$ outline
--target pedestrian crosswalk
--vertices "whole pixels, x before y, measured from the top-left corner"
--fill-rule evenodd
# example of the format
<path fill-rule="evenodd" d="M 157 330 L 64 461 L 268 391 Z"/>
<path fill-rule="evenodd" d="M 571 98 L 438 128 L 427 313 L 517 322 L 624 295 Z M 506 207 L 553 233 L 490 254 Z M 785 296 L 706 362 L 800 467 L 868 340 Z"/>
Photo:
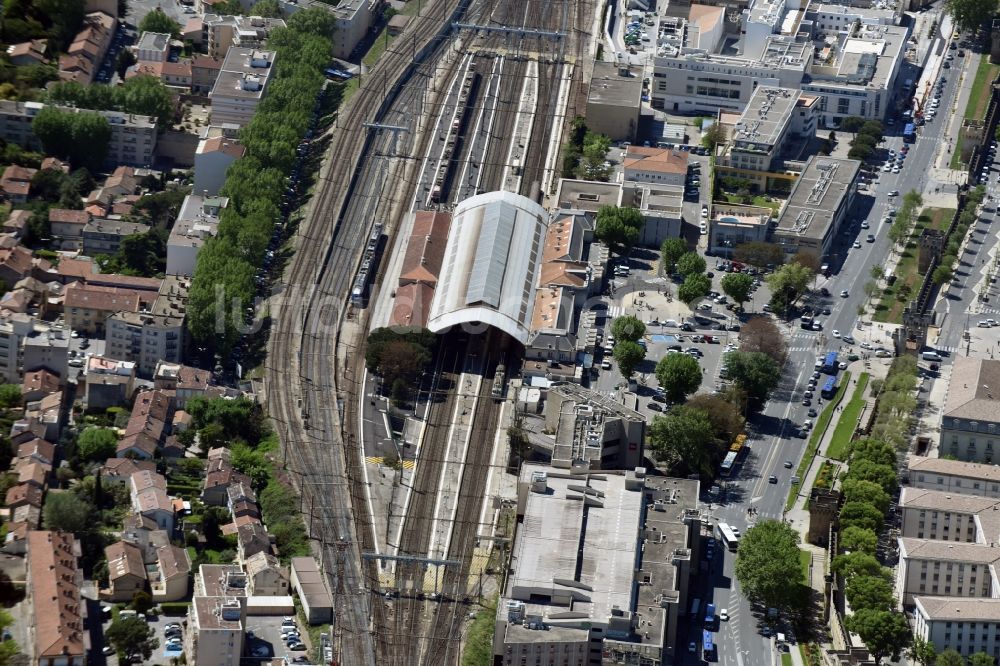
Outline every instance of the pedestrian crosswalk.
<path fill-rule="evenodd" d="M 620 305 L 609 305 L 607 310 L 609 319 L 614 319 L 624 315 L 625 313 L 625 307 Z"/>
<path fill-rule="evenodd" d="M 960 349 L 956 346 L 936 345 L 934 347 L 935 350 L 949 353 L 953 353 L 958 351 Z"/>
<path fill-rule="evenodd" d="M 366 463 L 371 464 L 380 465 L 385 463 L 385 458 L 376 456 L 365 456 Z M 403 469 L 409 470 L 413 470 L 415 467 L 415 460 L 403 460 L 402 465 Z"/>

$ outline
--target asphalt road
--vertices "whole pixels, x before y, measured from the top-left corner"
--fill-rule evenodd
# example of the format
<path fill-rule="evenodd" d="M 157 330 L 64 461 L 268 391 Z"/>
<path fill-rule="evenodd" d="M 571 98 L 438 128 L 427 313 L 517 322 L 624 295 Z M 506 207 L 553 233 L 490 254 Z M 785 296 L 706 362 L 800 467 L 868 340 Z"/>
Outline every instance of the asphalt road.
<path fill-rule="evenodd" d="M 889 207 L 900 205 L 901 196 L 912 189 L 923 193 L 936 187 L 929 169 L 949 118 L 940 116 L 923 126 L 899 174 L 880 172 L 870 192 L 859 193 L 850 217 L 849 235 L 839 234 L 833 265 L 836 272 L 828 280 L 818 279 L 817 287 L 826 286 L 832 297 L 814 303 L 831 308 L 831 315 L 823 318 L 823 332 L 802 331 L 794 321 L 789 327 L 789 361 L 781 385 L 762 413 L 752 418 L 749 429 L 751 453 L 719 502 L 707 505 L 714 522 L 726 522 L 744 531 L 757 520 L 782 518 L 791 478 L 808 441 L 791 436 L 806 417 L 807 407 L 801 405 L 802 392 L 813 368 L 816 356 L 825 351 L 839 351 L 841 343 L 833 337 L 833 330 L 852 334 L 859 343 L 863 341 L 888 348 L 890 341 L 882 330 L 867 324 L 858 329 L 858 309 L 865 299 L 863 285 L 870 280 L 871 266 L 882 265 L 889 254 L 888 225 L 880 222 Z M 762 635 L 760 621 L 740 592 L 734 576 L 735 555 L 717 547 L 709 585 L 691 596 L 714 602 L 717 610 L 728 609 L 730 621 L 721 623 L 717 636 L 718 662 L 729 666 L 770 666 L 778 657 L 773 640 Z M 997 227 L 990 226 L 983 245 L 973 244 L 967 271 L 972 275 L 959 277 L 960 288 L 953 289 L 953 298 L 947 301 L 951 313 L 966 312 L 974 297 L 971 288 L 986 265 L 978 263 L 997 237 Z M 966 317 L 946 316 L 939 343 L 946 349 L 957 348 L 966 325 Z M 957 94 L 959 69 L 945 70 L 948 80 L 942 98 L 942 108 L 949 108 Z M 887 136 L 880 150 L 899 149 L 903 144 L 901 136 Z M 682 644 L 701 638 L 701 622 L 693 622 Z M 682 661 L 701 661 L 701 657 L 681 647 Z M 896 189 L 902 194 L 894 199 L 887 194 Z M 869 233 L 875 234 L 875 243 L 865 242 Z M 754 517 L 746 515 L 750 506 L 758 511 Z M 869 229 L 860 229 L 861 220 L 868 220 Z M 900 131 L 903 125 L 898 121 L 890 130 Z M 769 475 L 777 476 L 777 484 L 768 483 Z M 861 248 L 852 248 L 853 241 L 859 240 Z M 792 461 L 792 470 L 786 469 L 785 461 Z M 998 193 L 994 170 L 993 191 Z M 849 296 L 839 297 L 841 290 L 847 290 Z"/>

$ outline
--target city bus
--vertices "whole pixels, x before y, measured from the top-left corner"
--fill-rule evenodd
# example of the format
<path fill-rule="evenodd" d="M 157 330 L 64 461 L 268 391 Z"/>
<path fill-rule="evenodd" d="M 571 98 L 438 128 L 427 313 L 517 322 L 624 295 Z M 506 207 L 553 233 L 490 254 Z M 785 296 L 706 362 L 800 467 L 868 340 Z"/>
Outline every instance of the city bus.
<path fill-rule="evenodd" d="M 712 632 L 704 629 L 703 634 L 703 659 L 707 661 L 713 660 L 715 656 L 715 646 L 713 641 Z"/>
<path fill-rule="evenodd" d="M 915 126 L 912 122 L 905 125 L 903 132 L 903 139 L 905 143 L 914 143 L 916 140 L 916 133 Z"/>
<path fill-rule="evenodd" d="M 701 603 L 700 598 L 695 598 L 692 603 L 691 608 L 691 616 L 695 618 L 699 617 L 699 612 L 701 607 Z"/>
<path fill-rule="evenodd" d="M 833 375 L 837 374 L 838 368 L 838 356 L 837 352 L 831 352 L 826 353 L 822 367 L 822 372 L 826 374 Z"/>
<path fill-rule="evenodd" d="M 720 465 L 720 478 L 729 478 L 732 476 L 737 460 L 737 452 L 729 451 Z"/>
<path fill-rule="evenodd" d="M 827 399 L 831 399 L 835 397 L 837 390 L 837 377 L 829 377 L 825 382 L 821 390 L 821 396 Z"/>
<path fill-rule="evenodd" d="M 747 437 L 745 433 L 737 435 L 730 447 L 720 466 L 720 477 L 725 478 L 730 478 L 734 472 L 737 465 L 743 461 L 749 452 L 749 446 L 746 442 Z"/>
<path fill-rule="evenodd" d="M 718 527 L 719 538 L 729 550 L 735 552 L 738 547 L 738 538 L 732 528 L 726 523 L 720 522 L 717 527 Z"/>

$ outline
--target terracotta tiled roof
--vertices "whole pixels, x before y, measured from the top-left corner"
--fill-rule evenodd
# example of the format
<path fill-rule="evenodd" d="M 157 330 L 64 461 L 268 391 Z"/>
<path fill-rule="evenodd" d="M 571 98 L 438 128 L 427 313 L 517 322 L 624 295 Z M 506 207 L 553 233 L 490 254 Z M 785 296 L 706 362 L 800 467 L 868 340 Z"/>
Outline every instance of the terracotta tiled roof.
<path fill-rule="evenodd" d="M 24 373 L 24 380 L 22 384 L 22 394 L 28 392 L 41 391 L 45 393 L 50 393 L 58 391 L 60 387 L 60 381 L 58 375 L 45 369 Z"/>
<path fill-rule="evenodd" d="M 97 310 L 103 312 L 139 312 L 141 301 L 140 294 L 133 290 L 88 285 L 75 281 L 67 286 L 65 292 L 64 307 Z"/>
<path fill-rule="evenodd" d="M 416 213 L 403 261 L 399 281 L 400 286 L 414 282 L 421 282 L 432 286 L 436 285 L 442 263 L 451 222 L 451 214 L 426 211 L 421 211 Z"/>
<path fill-rule="evenodd" d="M 27 224 L 31 217 L 31 210 L 13 210 L 10 214 L 3 226 L 5 229 L 15 231 L 22 231 L 26 228 Z"/>
<path fill-rule="evenodd" d="M 123 540 L 105 547 L 105 554 L 107 562 L 109 580 L 113 582 L 125 576 L 131 576 L 146 579 L 146 573 L 141 550 L 136 546 Z"/>
<path fill-rule="evenodd" d="M 8 490 L 6 494 L 5 503 L 8 508 L 11 509 L 24 505 L 28 505 L 38 507 L 42 507 L 43 495 L 44 490 L 40 487 L 29 483 L 19 483 Z"/>
<path fill-rule="evenodd" d="M 18 446 L 17 455 L 20 459 L 34 458 L 51 463 L 54 459 L 55 453 L 55 445 L 49 441 L 39 438 L 35 438 Z"/>
<path fill-rule="evenodd" d="M 420 327 L 425 327 L 429 314 L 434 292 L 434 288 L 424 283 L 412 283 L 397 288 L 391 316 L 391 325 L 407 327 L 411 326 Z"/>
<path fill-rule="evenodd" d="M 76 224 L 82 226 L 86 224 L 90 221 L 90 215 L 84 210 L 78 210 L 53 208 L 49 210 L 49 223 Z"/>
<path fill-rule="evenodd" d="M 191 567 L 190 557 L 185 549 L 174 546 L 167 546 L 157 549 L 157 558 L 161 574 L 164 580 L 168 580 L 178 576 L 186 576 L 189 574 Z"/>
<path fill-rule="evenodd" d="M 33 461 L 20 465 L 18 479 L 19 483 L 25 483 L 32 484 L 40 488 L 44 488 L 50 471 L 51 471 L 51 465 Z"/>
<path fill-rule="evenodd" d="M 235 140 L 220 136 L 207 139 L 203 141 L 199 147 L 198 154 L 203 154 L 217 152 L 223 153 L 237 159 L 243 157 L 246 151 L 245 147 Z"/>
<path fill-rule="evenodd" d="M 104 478 L 120 478 L 130 480 L 134 473 L 141 471 L 155 472 L 156 466 L 153 461 L 135 460 L 127 458 L 108 458 L 101 469 L 101 473 Z"/>
<path fill-rule="evenodd" d="M 34 616 L 35 660 L 50 657 L 64 659 L 77 656 L 82 662 L 85 653 L 84 630 L 77 564 L 78 547 L 72 534 L 47 531 L 32 531 L 27 536 L 28 571 Z"/>
<path fill-rule="evenodd" d="M 633 146 L 628 148 L 622 164 L 626 170 L 630 169 L 653 172 L 686 175 L 688 166 L 688 156 L 686 152 L 669 149 L 638 147 Z"/>

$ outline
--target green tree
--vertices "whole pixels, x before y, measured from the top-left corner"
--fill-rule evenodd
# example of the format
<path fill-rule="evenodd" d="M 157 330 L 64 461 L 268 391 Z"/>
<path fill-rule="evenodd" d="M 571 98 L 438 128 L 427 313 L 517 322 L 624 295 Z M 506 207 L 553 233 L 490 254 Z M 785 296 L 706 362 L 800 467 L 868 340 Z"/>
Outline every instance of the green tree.
<path fill-rule="evenodd" d="M 1000 7 L 998 0 L 945 0 L 944 7 L 946 12 L 951 15 L 957 26 L 963 30 L 974 31 L 986 21 L 995 17 Z"/>
<path fill-rule="evenodd" d="M 725 361 L 732 381 L 744 391 L 751 400 L 762 403 L 768 399 L 771 393 L 777 386 L 781 376 L 781 368 L 776 361 L 763 352 L 750 352 L 736 351 L 725 354 Z"/>
<path fill-rule="evenodd" d="M 724 126 L 718 122 L 714 122 L 711 126 L 704 131 L 702 138 L 702 145 L 714 154 L 716 147 L 721 144 L 725 143 L 727 136 Z"/>
<path fill-rule="evenodd" d="M 32 7 L 40 16 L 51 22 L 51 30 L 58 43 L 58 50 L 62 51 L 68 48 L 80 28 L 85 15 L 85 2 L 81 0 L 35 0 Z M 12 5 L 16 7 L 16 3 L 4 3 L 6 7 Z"/>
<path fill-rule="evenodd" d="M 706 263 L 704 258 L 694 252 L 689 252 L 681 256 L 677 263 L 677 271 L 686 277 L 692 275 L 705 273 L 706 269 Z"/>
<path fill-rule="evenodd" d="M 940 286 L 950 281 L 953 276 L 953 269 L 951 263 L 943 263 L 935 268 L 932 274 L 932 280 L 934 284 Z"/>
<path fill-rule="evenodd" d="M 17 642 L 13 640 L 7 640 L 0 643 L 0 666 L 8 666 L 16 655 L 20 654 Z M 14 623 L 13 616 L 6 610 L 0 608 L 0 634 Z"/>
<path fill-rule="evenodd" d="M 800 599 L 799 582 L 802 578 L 799 556 L 799 534 L 783 522 L 764 519 L 748 530 L 741 538 L 739 556 L 736 560 L 735 575 L 745 594 L 751 601 L 762 604 L 766 607 L 789 611 Z"/>
<path fill-rule="evenodd" d="M 638 209 L 626 207 L 603 206 L 598 210 L 595 231 L 595 237 L 608 246 L 610 250 L 616 254 L 625 254 L 634 246 L 638 239 L 644 223 L 644 218 Z"/>
<path fill-rule="evenodd" d="M 908 651 L 907 657 L 921 666 L 931 666 L 936 660 L 937 654 L 933 643 L 924 639 L 919 636 L 914 636 L 914 640 Z"/>
<path fill-rule="evenodd" d="M 779 306 L 783 304 L 782 312 L 786 311 L 789 306 L 793 305 L 798 298 L 806 292 L 815 275 L 811 270 L 801 264 L 793 262 L 782 266 L 765 278 L 772 293 L 772 306 L 777 312 L 775 298 Z"/>
<path fill-rule="evenodd" d="M 856 551 L 875 555 L 877 548 L 877 544 L 878 538 L 876 533 L 871 530 L 852 525 L 842 529 L 840 534 L 839 545 L 846 551 L 852 552 Z"/>
<path fill-rule="evenodd" d="M 705 414 L 684 405 L 675 405 L 664 415 L 655 417 L 650 427 L 648 440 L 655 458 L 664 463 L 671 474 L 696 473 L 705 478 L 710 478 L 714 471 L 714 465 L 719 456 L 719 448 L 715 438 L 712 423 Z"/>
<path fill-rule="evenodd" d="M 895 608 L 895 601 L 892 585 L 882 577 L 856 576 L 847 581 L 845 595 L 852 609 L 856 611 L 863 609 L 891 611 Z"/>
<path fill-rule="evenodd" d="M 842 488 L 842 492 L 846 502 L 862 502 L 870 504 L 880 511 L 884 514 L 887 510 L 890 502 L 890 497 L 879 484 L 869 481 L 853 478 L 848 478 L 843 481 Z"/>
<path fill-rule="evenodd" d="M 977 652 L 969 656 L 969 666 L 995 666 L 996 664 L 994 657 L 984 652 Z"/>
<path fill-rule="evenodd" d="M 147 613 L 154 605 L 151 595 L 147 592 L 143 590 L 139 590 L 134 593 L 130 604 L 131 608 L 139 613 Z"/>
<path fill-rule="evenodd" d="M 9 409 L 22 405 L 22 397 L 20 385 L 4 383 L 0 385 L 0 408 Z"/>
<path fill-rule="evenodd" d="M 425 330 L 399 333 L 391 329 L 381 328 L 370 333 L 366 353 L 366 363 L 369 370 L 382 378 L 386 386 L 390 388 L 395 379 L 401 379 L 413 386 L 431 361 L 431 347 L 435 342 L 432 334 Z"/>
<path fill-rule="evenodd" d="M 735 248 L 734 255 L 734 259 L 739 262 L 762 268 L 766 267 L 770 264 L 774 266 L 778 266 L 784 263 L 784 250 L 777 244 L 760 241 L 754 241 L 739 245 Z"/>
<path fill-rule="evenodd" d="M 904 615 L 893 611 L 861 609 L 846 617 L 844 623 L 849 630 L 859 635 L 877 666 L 887 657 L 896 662 L 912 641 L 912 634 Z"/>
<path fill-rule="evenodd" d="M 841 131 L 852 133 L 859 131 L 864 124 L 865 120 L 863 118 L 855 116 L 843 118 L 840 124 Z"/>
<path fill-rule="evenodd" d="M 118 439 L 117 433 L 110 428 L 91 426 L 81 432 L 77 441 L 77 451 L 80 458 L 85 461 L 102 461 L 115 456 Z"/>
<path fill-rule="evenodd" d="M 120 655 L 124 655 L 126 659 L 149 661 L 154 650 L 160 645 L 154 630 L 142 619 L 136 617 L 116 618 L 105 632 L 105 637 L 110 644 Z"/>
<path fill-rule="evenodd" d="M 115 89 L 115 107 L 130 113 L 152 116 L 156 118 L 158 126 L 162 128 L 167 126 L 172 122 L 175 110 L 173 94 L 159 79 L 149 75 L 140 75 L 129 79 L 121 86 Z"/>
<path fill-rule="evenodd" d="M 683 283 L 678 287 L 677 294 L 678 298 L 693 310 L 696 303 L 706 297 L 711 289 L 711 281 L 706 275 L 697 273 L 689 275 L 685 278 Z"/>
<path fill-rule="evenodd" d="M 174 37 L 178 37 L 180 33 L 181 25 L 176 21 L 170 18 L 161 8 L 157 7 L 143 17 L 138 26 L 139 32 L 147 32 L 168 34 Z"/>
<path fill-rule="evenodd" d="M 336 25 L 336 19 L 332 13 L 319 7 L 312 7 L 293 13 L 286 21 L 289 30 L 304 34 L 327 38 L 333 35 Z"/>
<path fill-rule="evenodd" d="M 680 258 L 688 252 L 687 243 L 683 238 L 666 238 L 661 245 L 661 258 L 664 271 L 669 274 L 674 272 L 677 263 Z"/>
<path fill-rule="evenodd" d="M 664 356 L 658 363 L 655 372 L 659 385 L 663 388 L 667 400 L 671 402 L 681 402 L 687 396 L 697 391 L 702 379 L 702 368 L 696 359 L 686 353 L 675 353 Z"/>
<path fill-rule="evenodd" d="M 765 354 L 776 362 L 779 366 L 784 364 L 787 356 L 787 345 L 783 336 L 771 318 L 760 316 L 753 316 L 743 326 L 740 332 L 740 352 L 759 352 Z"/>
<path fill-rule="evenodd" d="M 897 478 L 896 471 L 892 466 L 878 464 L 871 461 L 863 459 L 851 462 L 846 479 L 853 479 L 870 481 L 882 487 L 888 494 L 895 490 L 897 483 Z"/>
<path fill-rule="evenodd" d="M 935 659 L 935 666 L 965 666 L 965 661 L 960 653 L 953 649 L 949 648 L 938 654 Z"/>
<path fill-rule="evenodd" d="M 128 49 L 122 49 L 116 57 L 115 64 L 115 71 L 120 78 L 124 79 L 129 68 L 137 62 L 135 55 Z"/>
<path fill-rule="evenodd" d="M 282 15 L 279 3 L 275 0 L 259 0 L 250 7 L 250 15 L 271 18 L 281 18 Z"/>
<path fill-rule="evenodd" d="M 700 393 L 689 398 L 684 405 L 690 408 L 702 412 L 711 422 L 717 439 L 723 443 L 732 442 L 736 436 L 742 432 L 745 425 L 745 421 L 739 402 L 726 395 L 719 395 Z"/>
<path fill-rule="evenodd" d="M 851 552 L 853 553 L 839 555 L 834 558 L 831 565 L 833 571 L 842 575 L 848 580 L 857 576 L 876 576 L 891 581 L 892 577 L 891 571 L 881 565 L 874 555 L 861 552 Z"/>
<path fill-rule="evenodd" d="M 613 352 L 613 357 L 618 364 L 620 373 L 626 378 L 631 377 L 634 372 L 636 367 L 645 359 L 646 351 L 641 345 L 633 341 L 625 340 L 621 342 L 616 342 Z"/>
<path fill-rule="evenodd" d="M 875 531 L 880 528 L 884 523 L 884 513 L 879 511 L 876 507 L 869 503 L 857 501 L 846 502 L 841 509 L 839 517 L 839 521 L 842 528 L 853 526 Z"/>
<path fill-rule="evenodd" d="M 741 310 L 744 303 L 750 298 L 753 288 L 754 278 L 747 274 L 743 273 L 729 273 L 722 277 L 721 282 L 722 291 L 731 298 L 738 304 Z"/>
<path fill-rule="evenodd" d="M 51 491 L 46 494 L 43 509 L 43 516 L 46 529 L 73 533 L 82 532 L 88 528 L 92 510 L 90 503 L 81 499 L 71 492 L 57 492 Z"/>
<path fill-rule="evenodd" d="M 645 335 L 646 329 L 645 325 L 637 318 L 631 315 L 626 315 L 617 318 L 612 322 L 611 331 L 617 341 L 630 341 L 634 342 L 639 340 Z"/>

